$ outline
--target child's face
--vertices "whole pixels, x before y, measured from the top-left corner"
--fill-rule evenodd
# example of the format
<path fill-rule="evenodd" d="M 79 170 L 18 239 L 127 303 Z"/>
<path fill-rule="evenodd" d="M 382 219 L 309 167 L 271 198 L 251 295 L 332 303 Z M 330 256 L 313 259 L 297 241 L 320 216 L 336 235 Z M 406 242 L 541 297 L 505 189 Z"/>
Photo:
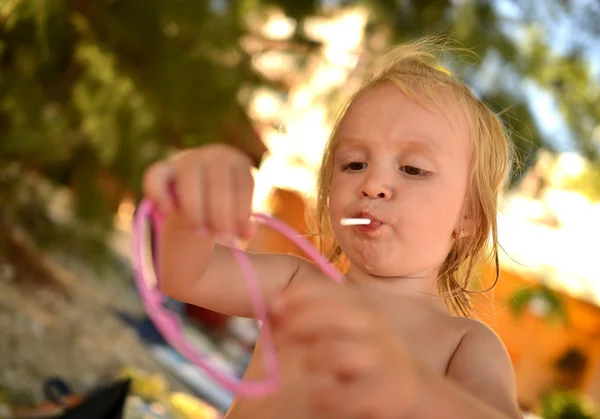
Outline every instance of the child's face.
<path fill-rule="evenodd" d="M 339 127 L 339 141 L 334 157 L 334 167 L 329 199 L 331 221 L 340 247 L 355 267 L 373 275 L 391 277 L 424 277 L 435 278 L 453 243 L 452 233 L 463 228 L 462 208 L 466 193 L 470 159 L 468 119 L 460 107 L 453 104 L 451 95 L 447 92 L 440 92 L 444 110 L 439 109 L 424 93 L 420 97 L 421 104 L 409 98 L 389 81 L 361 93 L 350 106 Z M 377 219 L 370 226 L 340 226 L 341 217 L 366 217 Z"/>

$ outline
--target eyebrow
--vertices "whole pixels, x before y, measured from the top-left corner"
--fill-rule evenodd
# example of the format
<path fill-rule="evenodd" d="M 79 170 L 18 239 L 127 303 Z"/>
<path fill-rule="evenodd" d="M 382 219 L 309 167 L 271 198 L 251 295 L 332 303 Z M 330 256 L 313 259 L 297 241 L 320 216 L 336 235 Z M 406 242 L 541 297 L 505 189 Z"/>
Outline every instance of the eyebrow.
<path fill-rule="evenodd" d="M 341 149 L 348 148 L 356 148 L 364 150 L 368 150 L 368 141 L 366 140 L 354 137 L 348 137 L 338 141 L 335 147 L 335 152 Z"/>
<path fill-rule="evenodd" d="M 406 150 L 410 152 L 420 152 L 425 154 L 431 158 L 436 159 L 436 156 L 441 153 L 440 146 L 430 139 L 420 140 L 411 139 L 406 141 Z"/>
<path fill-rule="evenodd" d="M 401 140 L 398 148 L 410 153 L 421 152 L 428 155 L 430 157 L 435 159 L 436 155 L 440 153 L 440 148 L 438 144 L 430 138 L 422 135 L 408 135 L 405 140 Z M 368 140 L 357 137 L 347 137 L 340 140 L 335 148 L 335 152 L 341 149 L 348 148 L 356 148 L 364 151 L 368 150 Z"/>

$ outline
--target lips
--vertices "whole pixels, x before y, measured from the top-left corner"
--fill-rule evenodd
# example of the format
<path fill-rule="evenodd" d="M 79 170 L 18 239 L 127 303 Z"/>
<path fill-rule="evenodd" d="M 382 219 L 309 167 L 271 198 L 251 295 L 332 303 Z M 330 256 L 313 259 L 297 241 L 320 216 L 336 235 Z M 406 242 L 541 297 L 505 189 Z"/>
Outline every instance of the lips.
<path fill-rule="evenodd" d="M 373 232 L 380 228 L 384 223 L 369 213 L 365 211 L 361 211 L 355 216 L 358 218 L 362 218 L 371 220 L 371 223 L 367 225 L 361 225 L 355 227 L 364 232 Z"/>
<path fill-rule="evenodd" d="M 365 211 L 361 211 L 355 216 L 358 218 L 362 218 L 371 220 L 371 224 L 376 223 L 383 224 L 381 220 L 377 219 L 376 217 Z"/>

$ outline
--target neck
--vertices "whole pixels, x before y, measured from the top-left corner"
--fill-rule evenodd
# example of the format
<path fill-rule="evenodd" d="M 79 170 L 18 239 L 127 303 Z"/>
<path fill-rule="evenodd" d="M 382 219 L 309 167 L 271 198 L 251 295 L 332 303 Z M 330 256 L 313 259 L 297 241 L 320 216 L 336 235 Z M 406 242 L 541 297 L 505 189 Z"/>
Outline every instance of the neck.
<path fill-rule="evenodd" d="M 445 308 L 445 303 L 439 293 L 437 286 L 437 272 L 417 276 L 405 277 L 401 276 L 395 277 L 383 276 L 379 276 L 365 272 L 351 263 L 345 276 L 348 282 L 361 287 L 361 288 L 376 291 L 381 291 L 392 294 L 407 296 L 420 299 L 434 306 Z"/>

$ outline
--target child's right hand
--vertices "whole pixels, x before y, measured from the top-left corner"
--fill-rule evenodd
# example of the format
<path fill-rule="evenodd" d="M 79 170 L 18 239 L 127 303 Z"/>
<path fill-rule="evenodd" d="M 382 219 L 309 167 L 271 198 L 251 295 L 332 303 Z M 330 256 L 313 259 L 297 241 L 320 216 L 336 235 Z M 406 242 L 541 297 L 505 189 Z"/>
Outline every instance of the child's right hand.
<path fill-rule="evenodd" d="M 221 144 L 213 144 L 181 152 L 176 158 L 157 162 L 150 166 L 144 174 L 143 185 L 144 194 L 157 205 L 166 215 L 174 211 L 185 225 L 202 233 L 209 233 L 227 240 L 237 237 L 248 239 L 252 233 L 250 221 L 254 183 L 251 171 L 251 161 L 249 157 L 233 147 Z"/>
<path fill-rule="evenodd" d="M 160 290 L 171 298 L 231 316 L 250 317 L 255 315 L 253 305 L 247 289 L 243 270 L 239 269 L 235 255 L 227 248 L 234 236 L 249 240 L 252 232 L 250 221 L 254 182 L 251 172 L 251 161 L 249 157 L 231 146 L 213 144 L 181 152 L 176 158 L 157 162 L 148 168 L 144 174 L 143 185 L 145 196 L 167 215 L 157 245 L 157 264 L 159 268 Z M 260 288 L 268 305 L 276 295 L 280 295 L 305 262 L 302 258 L 286 254 L 252 253 L 247 251 L 246 255 L 260 283 Z M 204 235 L 200 232 L 217 235 L 219 243 Z"/>

